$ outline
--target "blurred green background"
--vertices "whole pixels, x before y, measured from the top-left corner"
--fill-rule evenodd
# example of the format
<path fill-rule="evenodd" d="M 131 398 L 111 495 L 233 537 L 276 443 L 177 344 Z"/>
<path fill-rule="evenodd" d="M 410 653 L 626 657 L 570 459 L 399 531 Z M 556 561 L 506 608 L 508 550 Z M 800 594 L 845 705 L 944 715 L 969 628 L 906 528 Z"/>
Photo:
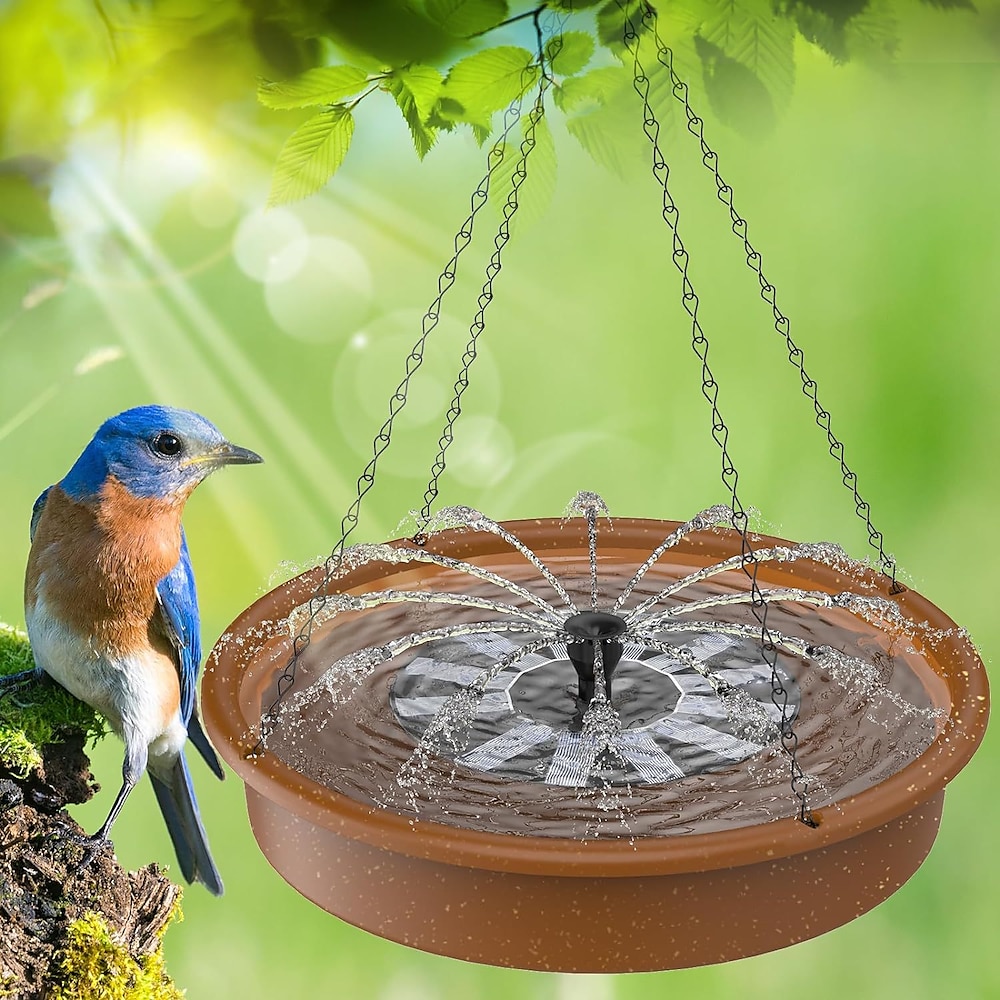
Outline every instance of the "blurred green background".
<path fill-rule="evenodd" d="M 47 160 L 20 160 L 21 179 L 0 175 L 0 205 L 8 234 L 0 249 L 0 553 L 0 617 L 19 625 L 30 506 L 41 489 L 62 476 L 104 417 L 150 400 L 197 409 L 268 463 L 216 477 L 194 496 L 185 519 L 199 582 L 206 647 L 258 595 L 329 550 L 361 468 L 485 159 L 468 135 L 452 135 L 419 166 L 398 113 L 371 102 L 344 169 L 319 197 L 263 214 L 270 168 L 289 123 L 253 105 L 255 62 L 237 47 L 206 53 L 196 72 L 165 43 L 154 75 L 116 79 L 107 46 L 73 3 L 0 4 L 6 137 Z M 997 559 L 998 432 L 996 379 L 1000 376 L 1000 54 L 997 5 L 980 4 L 980 12 L 913 7 L 899 15 L 900 49 L 891 65 L 841 64 L 799 39 L 792 101 L 771 132 L 748 139 L 708 117 L 708 132 L 827 406 L 905 579 L 969 629 L 988 662 L 1000 643 L 992 571 Z M 559 161 L 556 196 L 542 221 L 520 227 L 507 255 L 441 499 L 475 504 L 497 518 L 558 514 L 579 488 L 601 491 L 616 514 L 681 519 L 725 497 L 655 186 L 638 159 L 619 178 L 593 165 L 552 116 Z M 253 843 L 238 780 L 219 785 L 195 765 L 204 820 L 228 890 L 220 901 L 193 887 L 166 944 L 169 970 L 191 998 L 335 995 L 380 1000 L 508 997 L 590 1000 L 665 996 L 766 998 L 790 990 L 825 997 L 1000 997 L 1000 874 L 995 845 L 997 739 L 992 736 L 949 794 L 938 845 L 911 883 L 874 912 L 813 942 L 726 966 L 645 976 L 571 977 L 496 970 L 420 954 L 353 929 L 305 902 L 272 871 Z M 673 118 L 664 128 L 678 201 L 743 491 L 770 531 L 797 539 L 833 539 L 864 556 L 864 534 L 830 459 L 692 142 Z M 497 216 L 482 213 L 478 248 L 470 251 L 357 537 L 385 538 L 420 500 Z M 118 856 L 130 868 L 174 858 L 147 784 L 142 785 L 115 827 Z M 119 780 L 120 745 L 108 739 L 93 755 L 105 792 L 75 815 L 87 829 L 98 827 Z M 30 218 L 14 236 L 11 213 L 33 208 L 21 187 L 25 169 L 49 184 L 56 228 Z M 94 115 L 136 89 L 147 89 L 142 116 Z"/>

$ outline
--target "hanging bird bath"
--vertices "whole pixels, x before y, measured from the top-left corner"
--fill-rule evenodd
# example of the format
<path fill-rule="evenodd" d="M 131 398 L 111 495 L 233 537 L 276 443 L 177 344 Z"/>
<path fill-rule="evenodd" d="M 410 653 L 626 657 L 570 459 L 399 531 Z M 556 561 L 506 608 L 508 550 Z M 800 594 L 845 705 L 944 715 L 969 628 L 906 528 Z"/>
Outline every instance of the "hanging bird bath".
<path fill-rule="evenodd" d="M 213 742 L 245 783 L 251 824 L 264 854 L 290 884 L 326 910 L 381 936 L 432 952 L 502 966 L 581 972 L 653 971 L 726 961 L 786 946 L 838 927 L 886 899 L 913 874 L 934 842 L 947 783 L 968 762 L 982 738 L 989 712 L 986 673 L 970 641 L 943 612 L 896 582 L 895 570 L 794 341 L 697 117 L 658 33 L 652 6 L 620 2 L 623 50 L 634 58 L 634 79 L 677 268 L 729 501 L 686 522 L 610 518 L 596 494 L 578 493 L 569 517 L 500 524 L 465 506 L 431 513 L 472 367 L 552 78 L 547 68 L 567 15 L 553 12 L 548 41 L 537 10 L 537 86 L 498 233 L 413 538 L 347 547 L 407 393 L 522 109 L 514 99 L 422 326 L 329 560 L 261 598 L 235 621 L 212 653 L 203 680 L 203 714 Z M 698 308 L 638 41 L 640 29 L 656 44 L 656 59 L 684 113 L 794 367 L 879 559 L 880 569 L 866 568 L 829 543 L 798 544 L 750 532 Z"/>
<path fill-rule="evenodd" d="M 538 636 L 504 632 L 506 619 L 493 614 L 494 628 L 432 641 L 367 669 L 329 676 L 330 663 L 368 647 L 433 627 L 441 610 L 421 600 L 339 611 L 318 623 L 309 649 L 300 659 L 296 691 L 319 693 L 286 707 L 262 754 L 253 749 L 298 628 L 296 613 L 320 585 L 320 569 L 300 576 L 262 598 L 236 620 L 211 656 L 203 687 L 205 721 L 214 742 L 245 783 L 256 840 L 276 870 L 308 899 L 359 927 L 424 950 L 495 965 L 590 972 L 651 971 L 725 961 L 795 943 L 841 925 L 886 899 L 914 873 L 934 842 L 947 783 L 971 757 L 986 727 L 988 687 L 971 643 L 942 612 L 911 590 L 887 600 L 885 579 L 820 545 L 816 560 L 802 557 L 807 548 L 767 536 L 753 539 L 761 555 L 760 581 L 767 591 L 813 596 L 771 609 L 772 627 L 787 647 L 780 665 L 786 688 L 793 688 L 802 769 L 818 776 L 810 794 L 814 827 L 800 822 L 776 728 L 733 733 L 738 712 L 716 710 L 728 695 L 768 676 L 742 650 L 746 606 L 718 600 L 743 591 L 739 533 L 713 528 L 688 531 L 649 568 L 622 608 L 622 615 L 681 580 L 726 565 L 667 599 L 672 608 L 695 607 L 659 624 L 698 621 L 689 631 L 660 634 L 682 649 L 681 657 L 651 655 L 628 641 L 614 675 L 610 700 L 621 707 L 624 755 L 604 768 L 583 770 L 570 752 L 557 767 L 561 742 L 586 742 L 572 718 L 580 697 L 576 676 L 550 647 L 526 655 L 490 684 L 465 739 L 419 754 L 428 721 L 469 678 L 503 659 L 509 646 Z M 550 586 L 508 541 L 489 531 L 450 530 L 430 535 L 423 550 L 404 539 L 387 547 L 419 558 L 384 561 L 375 546 L 336 583 L 337 595 L 454 593 L 461 573 L 441 563 L 459 559 L 541 595 Z M 514 522 L 503 526 L 534 551 L 580 602 L 589 602 L 588 524 L 579 519 Z M 670 522 L 614 518 L 597 551 L 598 601 L 607 608 L 658 544 L 683 526 Z M 679 680 L 673 699 L 661 697 L 655 712 L 629 711 L 642 663 L 649 680 Z M 555 682 L 546 701 L 523 680 L 548 669 Z M 881 609 L 865 617 L 835 599 L 846 592 Z M 409 798 L 395 780 L 410 762 Z M 701 674 L 682 653 L 700 647 Z M 471 642 L 463 656 L 448 646 Z"/>

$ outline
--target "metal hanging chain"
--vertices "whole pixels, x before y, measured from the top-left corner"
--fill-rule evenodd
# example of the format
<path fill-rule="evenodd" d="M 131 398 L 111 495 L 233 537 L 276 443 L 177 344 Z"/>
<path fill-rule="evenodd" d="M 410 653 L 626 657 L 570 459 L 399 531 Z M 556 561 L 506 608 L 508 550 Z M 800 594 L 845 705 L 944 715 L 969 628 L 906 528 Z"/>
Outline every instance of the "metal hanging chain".
<path fill-rule="evenodd" d="M 844 486 L 852 493 L 857 515 L 866 526 L 869 543 L 876 552 L 883 572 L 890 580 L 889 594 L 896 595 L 908 589 L 896 579 L 897 568 L 894 558 L 885 551 L 883 534 L 872 523 L 870 504 L 860 495 L 857 475 L 846 463 L 844 445 L 832 431 L 831 415 L 819 401 L 816 381 L 807 374 L 803 351 L 791 337 L 790 322 L 777 305 L 775 286 L 768 281 L 762 269 L 762 256 L 749 241 L 747 223 L 734 207 L 733 191 L 720 174 L 717 155 L 704 138 L 704 121 L 691 109 L 688 86 L 674 70 L 674 53 L 658 34 L 656 12 L 649 3 L 641 3 L 641 22 L 655 40 L 658 61 L 667 71 L 670 77 L 672 96 L 683 106 L 689 132 L 699 141 L 703 164 L 714 177 L 718 198 L 729 211 L 733 232 L 743 243 L 747 263 L 758 279 L 761 297 L 772 310 L 775 330 L 784 340 L 789 361 L 799 374 L 803 394 L 812 402 L 817 424 L 826 435 L 830 454 L 838 462 Z"/>
<path fill-rule="evenodd" d="M 360 509 L 364 498 L 374 485 L 379 460 L 390 444 L 395 420 L 406 404 L 411 380 L 423 363 L 427 339 L 439 324 L 443 300 L 456 281 L 459 259 L 472 241 L 476 216 L 487 202 L 491 181 L 504 159 L 510 133 L 520 119 L 524 93 L 531 83 L 525 77 L 525 87 L 505 110 L 501 134 L 488 152 L 486 172 L 471 196 L 471 210 L 455 235 L 453 255 L 439 275 L 437 294 L 422 319 L 420 335 L 406 359 L 404 377 L 389 399 L 389 415 L 373 440 L 373 455 L 358 480 L 356 497 L 341 522 L 341 536 L 325 561 L 323 575 L 307 604 L 308 614 L 305 622 L 293 641 L 292 654 L 278 679 L 275 699 L 262 715 L 257 741 L 246 757 L 253 758 L 260 753 L 267 735 L 273 730 L 274 712 L 294 684 L 298 662 L 310 644 L 316 618 L 325 604 L 327 590 L 340 571 L 347 540 L 358 524 Z"/>
<path fill-rule="evenodd" d="M 700 303 L 688 273 L 689 256 L 679 233 L 679 213 L 669 188 L 669 169 L 659 145 L 660 124 L 650 104 L 650 83 L 640 59 L 637 29 L 627 6 L 632 4 L 632 0 L 615 0 L 623 15 L 623 42 L 633 61 L 633 86 L 643 103 L 643 129 L 652 146 L 652 171 L 663 192 L 662 216 L 673 236 L 673 263 L 682 276 L 682 304 L 692 321 L 692 347 L 701 364 L 703 394 L 711 408 L 713 437 L 722 452 L 722 482 L 730 492 L 733 513 L 732 522 L 741 539 L 742 568 L 749 581 L 752 598 L 750 609 L 761 630 L 762 654 L 771 674 L 772 700 L 781 713 L 780 730 L 781 745 L 790 762 L 790 787 L 799 804 L 798 819 L 809 827 L 819 826 L 808 803 L 806 777 L 797 759 L 799 742 L 789 715 L 789 694 L 777 671 L 777 648 L 767 624 L 768 604 L 758 584 L 759 563 L 748 535 L 748 516 L 738 496 L 738 473 L 728 451 L 729 430 L 718 407 L 719 387 L 709 364 L 709 343 L 698 317 Z"/>
<path fill-rule="evenodd" d="M 417 519 L 417 531 L 413 538 L 415 544 L 423 545 L 426 541 L 425 529 L 431 518 L 431 509 L 439 494 L 440 478 L 445 471 L 447 453 L 454 439 L 455 424 L 462 411 L 462 398 L 469 385 L 470 368 L 477 358 L 479 337 L 484 332 L 486 312 L 494 297 L 493 285 L 502 268 L 501 255 L 510 238 L 510 226 L 519 206 L 519 191 L 527 176 L 528 159 L 536 145 L 536 129 L 545 112 L 545 96 L 553 81 L 546 69 L 545 38 L 539 22 L 540 11 L 534 11 L 541 77 L 533 106 L 528 116 L 523 139 L 520 146 L 520 156 L 512 175 L 512 186 L 502 210 L 503 216 L 494 240 L 494 251 L 486 269 L 486 279 L 478 299 L 478 310 L 470 328 L 470 335 L 462 359 L 462 366 L 453 388 L 453 397 L 447 413 L 446 422 L 438 442 L 439 450 L 432 465 L 430 479 L 424 495 L 424 502 Z M 555 59 L 562 47 L 561 34 L 549 33 L 554 40 L 548 55 L 549 62 Z M 565 16 L 559 24 L 558 31 L 566 21 Z"/>

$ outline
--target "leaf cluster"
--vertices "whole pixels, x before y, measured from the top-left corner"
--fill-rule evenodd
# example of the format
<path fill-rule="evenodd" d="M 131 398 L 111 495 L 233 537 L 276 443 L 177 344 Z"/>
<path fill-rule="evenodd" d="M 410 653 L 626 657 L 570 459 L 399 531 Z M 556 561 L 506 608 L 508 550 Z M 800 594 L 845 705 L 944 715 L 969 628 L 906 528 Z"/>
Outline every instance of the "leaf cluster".
<path fill-rule="evenodd" d="M 534 50 L 516 45 L 483 46 L 458 60 L 443 72 L 429 63 L 411 62 L 367 72 L 359 66 L 341 65 L 312 69 L 285 81 L 261 81 L 258 90 L 259 103 L 276 110 L 311 108 L 314 113 L 293 132 L 278 155 L 269 202 L 270 206 L 304 198 L 323 187 L 342 164 L 353 139 L 356 107 L 373 92 L 382 91 L 393 99 L 410 132 L 415 150 L 421 159 L 431 151 L 441 133 L 468 126 L 481 145 L 493 134 L 495 116 L 534 88 L 544 73 L 556 82 L 558 95 L 569 81 L 583 81 L 575 97 L 567 97 L 566 107 L 581 106 L 580 94 L 589 94 L 602 106 L 608 92 L 606 69 L 580 76 L 593 60 L 599 44 L 592 31 L 570 30 L 549 38 Z M 536 23 L 546 8 L 564 15 L 601 6 L 605 19 L 617 3 L 606 0 L 550 0 L 527 12 L 512 16 L 507 0 L 425 0 L 423 13 L 436 27 L 470 44 L 496 28 L 534 17 Z M 550 180 L 554 181 L 554 145 L 548 127 L 541 123 L 535 143 L 535 158 L 551 160 Z M 578 122 L 576 114 L 567 121 L 572 134 L 586 144 L 592 131 Z M 509 158 L 501 173 L 512 174 L 514 160 Z"/>
<path fill-rule="evenodd" d="M 355 110 L 362 100 L 379 91 L 389 96 L 395 103 L 410 132 L 418 157 L 428 155 L 441 132 L 449 132 L 461 125 L 468 125 L 481 143 L 492 133 L 494 114 L 535 86 L 543 69 L 535 53 L 518 46 L 499 46 L 478 51 L 458 61 L 445 75 L 431 64 L 409 63 L 369 73 L 357 66 L 345 65 L 317 68 L 286 81 L 261 81 L 257 99 L 267 107 L 280 110 L 308 108 L 315 112 L 293 132 L 278 155 L 269 202 L 270 206 L 300 199 L 320 190 L 342 164 L 354 136 Z M 506 13 L 506 2 L 485 5 L 429 0 L 428 11 L 436 11 L 443 25 L 464 31 L 477 28 Z M 574 61 L 585 57 L 582 48 L 578 45 Z"/>
<path fill-rule="evenodd" d="M 69 136 L 101 119 L 113 121 L 126 135 L 138 120 L 167 111 L 215 129 L 218 110 L 248 96 L 248 79 L 262 77 L 275 82 L 260 89 L 281 114 L 296 116 L 289 133 L 311 116 L 318 119 L 290 144 L 273 200 L 300 198 L 326 179 L 348 153 L 359 113 L 354 103 L 376 85 L 372 101 L 392 102 L 405 122 L 419 156 L 425 156 L 444 133 L 467 127 L 483 142 L 496 122 L 501 85 L 485 72 L 491 62 L 463 64 L 491 48 L 520 49 L 539 63 L 532 16 L 568 18 L 561 57 L 546 50 L 557 85 L 550 90 L 553 104 L 564 80 L 620 62 L 626 80 L 632 65 L 622 49 L 622 12 L 617 0 L 286 0 L 271 4 L 256 0 L 111 0 L 82 4 L 50 0 L 9 0 L 0 7 L 0 253 L 13 236 L 44 240 L 55 234 L 42 173 L 63 156 Z M 794 44 L 804 37 L 837 60 L 890 61 L 910 11 L 921 6 L 959 13 L 988 27 L 986 5 L 967 0 L 668 0 L 656 3 L 660 34 L 673 50 L 675 68 L 692 89 L 692 102 L 733 128 L 752 134 L 766 131 L 783 112 L 795 84 Z M 636 123 L 635 95 L 608 93 L 609 77 L 588 81 L 585 89 L 595 93 L 585 121 L 574 122 L 571 134 L 602 162 L 628 160 L 625 133 Z M 661 119 L 670 128 L 671 89 L 648 38 L 642 37 L 642 52 Z M 563 102 L 573 116 L 583 114 L 579 88 Z M 633 18 L 640 10 L 639 0 L 621 0 Z M 585 58 L 593 45 L 590 63 L 581 70 L 573 62 Z M 339 104 L 351 113 L 326 113 Z"/>
<path fill-rule="evenodd" d="M 426 157 L 442 133 L 468 126 L 482 145 L 493 133 L 496 114 L 531 91 L 544 73 L 554 83 L 553 98 L 569 134 L 601 165 L 622 173 L 636 135 L 636 106 L 631 84 L 632 58 L 622 41 L 626 22 L 638 30 L 640 56 L 651 81 L 651 97 L 667 117 L 673 107 L 674 88 L 643 14 L 648 6 L 640 0 L 543 0 L 531 9 L 513 13 L 507 0 L 424 0 L 410 9 L 434 32 L 450 38 L 461 57 L 443 69 L 436 61 L 371 62 L 366 56 L 353 64 L 318 67 L 284 80 L 261 82 L 257 96 L 264 106 L 278 110 L 310 109 L 312 113 L 291 135 L 278 156 L 269 203 L 273 205 L 305 198 L 325 185 L 344 161 L 354 136 L 356 108 L 368 96 L 379 91 L 393 100 L 408 127 L 417 156 Z M 854 57 L 877 61 L 892 57 L 896 42 L 896 26 L 889 0 L 673 0 L 658 17 L 660 41 L 673 49 L 675 71 L 705 97 L 720 121 L 751 136 L 768 132 L 791 99 L 795 80 L 794 45 L 799 34 L 841 61 Z M 531 48 L 511 44 L 485 45 L 484 38 L 499 29 L 534 23 L 555 14 L 565 23 L 560 33 Z M 544 124 L 533 154 L 542 173 L 554 177 L 554 144 Z M 922 0 L 937 7 L 968 7 L 968 0 Z"/>

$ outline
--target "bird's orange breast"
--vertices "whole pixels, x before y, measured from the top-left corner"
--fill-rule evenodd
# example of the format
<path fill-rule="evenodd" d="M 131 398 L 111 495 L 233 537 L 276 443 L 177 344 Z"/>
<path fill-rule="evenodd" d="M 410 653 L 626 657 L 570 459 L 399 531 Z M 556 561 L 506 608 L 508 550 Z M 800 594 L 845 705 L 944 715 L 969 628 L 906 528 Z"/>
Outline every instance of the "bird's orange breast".
<path fill-rule="evenodd" d="M 43 595 L 49 611 L 79 634 L 91 635 L 102 650 L 124 653 L 150 645 L 172 655 L 167 639 L 149 626 L 157 605 L 156 586 L 179 560 L 181 540 L 180 523 L 185 497 L 170 500 L 134 497 L 119 480 L 109 477 L 96 501 L 75 501 L 56 485 L 50 490 L 33 541 L 25 580 L 25 605 L 30 611 L 37 597 Z"/>

